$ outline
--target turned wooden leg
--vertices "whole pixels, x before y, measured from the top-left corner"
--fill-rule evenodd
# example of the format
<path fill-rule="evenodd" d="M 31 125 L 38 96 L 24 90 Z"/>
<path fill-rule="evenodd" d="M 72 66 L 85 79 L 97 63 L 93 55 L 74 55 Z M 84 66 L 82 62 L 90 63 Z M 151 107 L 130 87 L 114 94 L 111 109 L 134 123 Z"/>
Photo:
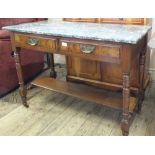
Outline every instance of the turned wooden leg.
<path fill-rule="evenodd" d="M 27 97 L 26 99 L 27 92 L 24 84 L 23 75 L 21 64 L 20 52 L 20 48 L 16 48 L 15 52 L 14 50 L 14 55 L 16 66 L 17 73 L 20 87 L 19 88 L 19 93 L 21 97 L 23 105 L 26 107 L 30 107 L 29 106 L 27 103 Z"/>
<path fill-rule="evenodd" d="M 48 52 L 47 57 L 47 62 L 48 66 L 51 70 L 50 71 L 50 77 L 56 78 L 56 73 L 54 67 L 54 55 L 53 54 L 49 54 Z"/>
<path fill-rule="evenodd" d="M 144 77 L 145 63 L 145 54 L 143 53 L 140 58 L 140 85 L 139 89 L 138 102 L 138 107 L 137 112 L 140 113 L 141 111 L 142 105 L 144 98 Z"/>
<path fill-rule="evenodd" d="M 129 134 L 129 108 L 130 92 L 129 78 L 129 74 L 128 73 L 124 73 L 126 74 L 123 74 L 123 111 L 121 125 L 122 133 L 125 137 L 126 136 Z"/>

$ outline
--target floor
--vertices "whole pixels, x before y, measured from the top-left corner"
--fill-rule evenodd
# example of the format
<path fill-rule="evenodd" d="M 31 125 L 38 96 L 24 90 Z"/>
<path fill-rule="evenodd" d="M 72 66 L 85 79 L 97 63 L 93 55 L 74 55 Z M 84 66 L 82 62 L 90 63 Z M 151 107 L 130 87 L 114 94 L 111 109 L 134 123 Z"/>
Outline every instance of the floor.
<path fill-rule="evenodd" d="M 37 135 L 46 136 L 52 135 L 57 136 L 70 136 L 74 135 L 79 136 L 112 136 L 116 135 L 117 136 L 122 135 L 120 128 L 121 112 L 116 110 L 92 103 L 75 98 L 36 87 L 28 91 L 28 102 L 30 105 L 29 109 L 22 106 L 20 98 L 18 94 L 18 89 L 12 92 L 6 96 L 0 99 L 0 135 L 15 136 L 13 135 L 33 136 Z M 151 136 L 155 135 L 155 97 L 154 93 L 155 87 L 155 83 L 151 82 L 146 91 L 145 101 L 144 101 L 142 110 L 140 114 L 136 114 L 130 128 L 130 135 L 145 136 L 143 135 Z M 64 68 L 57 68 L 56 69 L 58 73 L 58 78 L 64 80 L 65 75 Z M 49 72 L 44 72 L 41 76 Z"/>

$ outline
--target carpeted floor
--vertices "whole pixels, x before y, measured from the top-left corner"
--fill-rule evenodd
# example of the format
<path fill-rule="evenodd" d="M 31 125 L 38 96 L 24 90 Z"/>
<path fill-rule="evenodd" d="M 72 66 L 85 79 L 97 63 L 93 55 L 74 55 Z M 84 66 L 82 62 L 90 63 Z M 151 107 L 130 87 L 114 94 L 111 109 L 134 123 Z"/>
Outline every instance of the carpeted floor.
<path fill-rule="evenodd" d="M 36 87 L 28 91 L 28 103 L 31 105 L 28 109 L 21 105 L 21 100 L 18 94 L 18 89 L 12 92 L 6 96 L 0 99 L 0 135 L 28 135 L 32 136 L 37 135 L 59 135 L 72 136 L 70 135 L 96 136 L 121 135 L 120 124 L 121 116 L 121 112 L 116 110 L 92 103 L 75 98 Z M 155 83 L 150 83 L 147 89 L 145 99 L 142 110 L 140 114 L 136 114 L 130 128 L 130 135 L 146 135 L 148 136 L 155 135 Z M 58 73 L 58 78 L 63 80 L 65 76 L 64 67 L 60 68 L 57 67 L 56 70 Z M 47 75 L 48 71 L 39 76 Z"/>

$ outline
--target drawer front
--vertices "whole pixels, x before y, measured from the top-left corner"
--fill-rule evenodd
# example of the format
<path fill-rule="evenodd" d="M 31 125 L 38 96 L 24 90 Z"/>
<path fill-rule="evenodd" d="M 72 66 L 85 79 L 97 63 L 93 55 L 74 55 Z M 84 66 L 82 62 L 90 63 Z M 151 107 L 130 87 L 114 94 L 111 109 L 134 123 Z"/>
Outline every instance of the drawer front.
<path fill-rule="evenodd" d="M 46 51 L 44 52 L 49 51 L 56 50 L 57 42 L 55 38 L 49 38 L 37 36 L 30 35 L 18 34 L 14 34 L 14 40 L 16 45 L 25 48 L 30 49 L 34 50 L 33 49 L 41 51 Z"/>
<path fill-rule="evenodd" d="M 90 59 L 105 62 L 111 62 L 118 63 L 120 58 L 121 46 L 122 45 L 105 44 L 100 45 L 91 43 L 92 44 L 86 44 L 74 42 L 69 42 L 61 40 L 60 41 L 59 46 L 60 52 L 70 55 L 73 55 L 81 57 L 88 59 Z"/>

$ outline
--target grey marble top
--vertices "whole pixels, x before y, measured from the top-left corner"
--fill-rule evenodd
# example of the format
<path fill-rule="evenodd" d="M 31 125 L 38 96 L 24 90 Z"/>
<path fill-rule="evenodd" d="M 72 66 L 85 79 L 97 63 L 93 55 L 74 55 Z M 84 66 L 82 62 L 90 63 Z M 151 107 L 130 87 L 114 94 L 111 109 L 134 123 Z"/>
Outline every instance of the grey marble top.
<path fill-rule="evenodd" d="M 148 47 L 153 48 L 151 49 L 155 49 L 155 34 L 153 34 L 153 35 L 149 41 L 148 43 Z"/>
<path fill-rule="evenodd" d="M 95 40 L 108 41 L 126 43 L 136 44 L 151 28 L 151 26 L 126 25 L 114 24 L 99 24 L 95 23 L 75 22 L 53 21 L 40 21 L 42 22 L 29 23 L 16 25 L 3 27 L 3 29 L 11 31 L 20 32 L 30 33 L 48 35 L 66 37 L 71 37 L 83 39 L 90 39 Z"/>

